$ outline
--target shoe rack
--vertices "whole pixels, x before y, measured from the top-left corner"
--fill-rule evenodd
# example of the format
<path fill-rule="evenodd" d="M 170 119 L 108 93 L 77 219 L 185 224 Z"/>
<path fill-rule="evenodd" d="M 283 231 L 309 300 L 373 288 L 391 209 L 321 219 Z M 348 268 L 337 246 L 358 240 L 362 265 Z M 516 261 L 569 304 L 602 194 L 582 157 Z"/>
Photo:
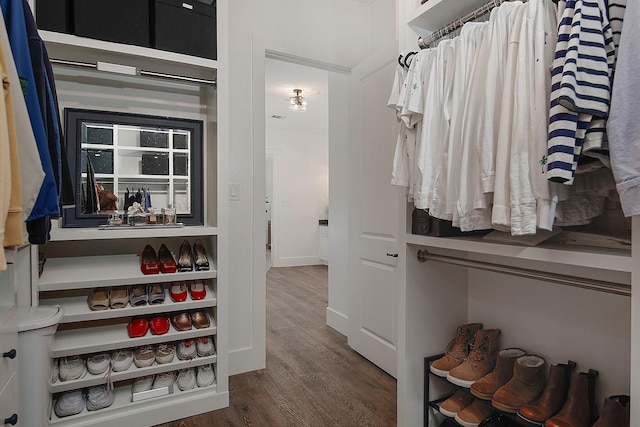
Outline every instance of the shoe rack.
<path fill-rule="evenodd" d="M 49 348 L 48 360 L 77 355 L 85 358 L 90 354 L 164 343 L 177 344 L 184 340 L 210 336 L 215 344 L 216 354 L 182 361 L 176 355 L 172 362 L 140 368 L 133 365 L 127 370 L 98 375 L 86 374 L 80 378 L 68 381 L 42 379 L 48 393 L 48 417 L 42 425 L 69 426 L 155 425 L 226 407 L 229 403 L 228 378 L 228 317 L 226 200 L 221 189 L 227 187 L 227 142 L 223 111 L 227 110 L 224 82 L 215 84 L 221 69 L 224 77 L 225 49 L 220 49 L 217 60 L 41 30 L 40 35 L 44 41 L 50 58 L 59 60 L 53 67 L 60 109 L 69 108 L 132 113 L 197 120 L 203 122 L 203 189 L 204 225 L 169 228 L 64 228 L 54 220 L 50 241 L 43 245 L 31 247 L 31 288 L 19 290 L 18 300 L 30 305 L 60 305 L 65 313 Z M 216 380 L 213 385 L 183 391 L 174 385 L 173 393 L 133 401 L 131 387 L 136 378 L 201 366 L 213 365 Z M 192 245 L 198 238 L 202 241 L 209 259 L 210 269 L 143 275 L 140 266 L 140 255 L 147 244 L 157 251 L 164 243 L 178 261 L 180 246 L 185 239 Z M 88 297 L 95 288 L 128 287 L 161 283 L 165 292 L 164 303 L 94 311 L 89 308 Z M 76 415 L 57 417 L 53 410 L 56 400 L 66 392 L 109 383 L 114 384 L 115 400 L 111 406 L 95 411 L 84 410 Z M 139 338 L 130 338 L 127 327 L 131 319 L 189 313 L 204 310 L 210 318 L 210 327 L 180 331 L 171 326 L 166 334 L 153 335 L 151 331 Z M 173 282 L 203 281 L 207 297 L 198 300 L 189 298 L 182 302 L 172 302 L 168 291 Z M 225 23 L 228 12 L 227 0 L 218 0 L 216 4 L 219 19 Z M 226 46 L 226 25 L 218 25 L 217 41 Z M 99 63 L 110 69 L 136 69 L 135 75 L 100 70 Z M 38 275 L 37 261 L 40 253 L 46 257 L 42 274 Z M 64 61 L 82 64 L 96 64 L 97 68 L 61 65 Z M 35 11 L 35 0 L 29 0 L 30 6 Z M 149 76 L 150 72 L 158 73 L 160 77 Z"/>
<path fill-rule="evenodd" d="M 471 395 L 468 388 L 465 388 L 452 383 L 445 378 L 433 374 L 429 369 L 432 362 L 444 356 L 444 353 L 428 356 L 424 358 L 424 373 L 423 382 L 425 391 L 424 406 L 423 425 L 435 427 L 440 425 L 445 416 L 441 416 L 437 423 L 430 409 L 440 414 L 440 404 L 453 395 L 456 390 L 460 390 Z M 482 401 L 489 406 L 494 413 L 506 418 L 520 426 L 527 427 L 539 427 L 539 424 L 531 423 L 519 417 L 515 414 L 505 412 L 493 407 L 490 401 Z M 431 394 L 431 381 L 436 381 L 441 383 L 447 390 L 444 394 L 436 398 L 428 398 Z M 451 425 L 461 425 L 454 420 L 450 418 Z"/>
<path fill-rule="evenodd" d="M 636 251 L 566 245 L 528 247 L 490 242 L 479 237 L 460 237 L 452 238 L 411 235 L 411 206 L 407 204 L 399 258 L 403 261 L 398 293 L 398 426 L 439 425 L 438 402 L 458 389 L 445 379 L 431 377 L 428 368 L 429 359 L 443 351 L 457 325 L 481 321 L 485 328 L 501 329 L 499 349 L 517 347 L 544 357 L 548 366 L 570 360 L 577 361 L 576 373 L 597 370 L 595 403 L 601 412 L 605 398 L 618 394 L 631 395 L 631 426 L 640 424 L 640 403 L 637 399 L 640 371 L 631 360 L 637 360 L 640 338 L 636 327 L 640 304 L 637 296 L 630 289 L 640 283 L 640 261 Z M 400 50 L 417 50 L 417 36 L 426 36 L 485 4 L 485 0 L 430 0 L 422 4 L 413 0 L 404 0 L 399 3 Z M 640 220 L 633 218 L 632 227 L 640 230 Z M 634 236 L 634 245 L 640 244 Z"/>
<path fill-rule="evenodd" d="M 216 227 L 186 227 L 182 229 L 150 230 L 107 230 L 108 236 L 101 230 L 56 230 L 50 242 L 32 250 L 46 254 L 46 260 L 42 275 L 38 280 L 38 305 L 61 305 L 65 314 L 59 325 L 50 348 L 50 360 L 77 355 L 85 359 L 91 354 L 165 343 L 177 346 L 181 341 L 205 336 L 213 339 L 217 352 L 209 356 L 180 360 L 176 355 L 172 362 L 139 368 L 132 364 L 128 370 L 94 375 L 87 373 L 78 379 L 63 381 L 55 377 L 49 378 L 48 389 L 51 399 L 49 425 L 88 425 L 121 418 L 133 423 L 138 419 L 175 419 L 225 406 L 228 398 L 225 387 L 224 370 L 218 363 L 218 354 L 225 349 L 218 338 L 219 301 L 216 263 L 217 231 Z M 135 378 L 212 364 L 218 381 L 209 387 L 181 391 L 176 385 L 172 393 L 143 400 L 132 401 L 131 385 Z M 210 264 L 209 270 L 151 274 L 146 275 L 141 272 L 139 255 L 147 244 L 157 248 L 164 243 L 177 259 L 180 246 L 185 239 L 191 243 L 200 238 L 205 246 Z M 88 300 L 92 289 L 128 286 L 161 283 L 165 293 L 164 303 L 91 310 Z M 53 411 L 56 399 L 66 392 L 105 384 L 110 380 L 115 386 L 115 402 L 109 407 L 96 411 L 84 410 L 77 415 L 57 417 Z M 130 338 L 127 327 L 132 318 L 149 318 L 158 315 L 170 317 L 182 313 L 190 313 L 197 310 L 206 312 L 210 319 L 210 327 L 180 331 L 171 326 L 166 334 L 154 335 L 150 330 L 142 337 Z M 198 300 L 188 297 L 184 302 L 174 302 L 170 297 L 170 288 L 173 283 L 198 280 L 205 284 L 206 296 Z M 159 417 L 151 413 L 164 414 Z M 169 415 L 166 408 L 172 408 Z"/>

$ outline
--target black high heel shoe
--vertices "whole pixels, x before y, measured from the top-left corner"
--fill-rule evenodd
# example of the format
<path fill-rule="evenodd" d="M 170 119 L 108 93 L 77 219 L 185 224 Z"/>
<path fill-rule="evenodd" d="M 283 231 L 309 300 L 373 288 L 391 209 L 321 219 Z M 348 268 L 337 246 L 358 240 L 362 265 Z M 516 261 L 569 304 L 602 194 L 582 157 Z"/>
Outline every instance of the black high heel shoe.
<path fill-rule="evenodd" d="M 179 249 L 178 265 L 177 269 L 181 272 L 188 271 L 193 271 L 193 255 L 192 251 L 191 246 L 187 240 L 184 240 Z"/>
<path fill-rule="evenodd" d="M 193 248 L 193 252 L 195 255 L 195 261 L 194 259 L 195 269 L 198 271 L 205 270 L 209 270 L 210 266 L 209 265 L 208 258 L 205 247 L 200 239 L 197 239 L 194 243 Z"/>

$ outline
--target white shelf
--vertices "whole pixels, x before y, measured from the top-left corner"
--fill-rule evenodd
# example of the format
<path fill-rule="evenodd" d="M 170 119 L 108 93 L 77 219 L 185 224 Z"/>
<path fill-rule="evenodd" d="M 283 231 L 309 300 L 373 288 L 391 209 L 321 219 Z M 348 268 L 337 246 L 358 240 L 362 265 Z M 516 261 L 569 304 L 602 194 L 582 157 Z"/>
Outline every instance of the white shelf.
<path fill-rule="evenodd" d="M 193 390 L 182 391 L 174 384 L 174 393 L 167 395 L 131 403 L 131 386 L 127 385 L 115 388 L 115 401 L 110 407 L 95 411 L 84 410 L 76 415 L 61 418 L 57 417 L 53 411 L 55 399 L 52 403 L 51 419 L 49 421 L 51 425 L 72 427 L 70 426 L 84 427 L 88 425 L 97 426 L 111 426 L 116 425 L 124 420 L 126 426 L 141 425 L 152 425 L 161 423 L 167 420 L 184 418 L 194 414 L 202 413 L 204 408 L 211 410 L 222 408 L 228 406 L 228 391 L 218 393 L 216 383 L 210 386 L 201 388 L 196 386 Z"/>
<path fill-rule="evenodd" d="M 103 229 L 93 228 L 55 228 L 51 230 L 51 242 L 62 241 L 88 240 L 148 238 L 191 237 L 197 237 L 216 236 L 219 228 L 211 226 L 198 226 L 170 227 L 164 228 L 159 226 L 154 228 L 140 228 L 140 229 L 128 227 Z"/>
<path fill-rule="evenodd" d="M 131 56 L 165 62 L 169 62 L 183 66 L 188 66 L 210 71 L 218 68 L 218 62 L 214 60 L 166 51 L 150 48 L 93 39 L 67 34 L 43 30 L 39 30 L 39 35 L 47 45 L 47 49 L 54 51 L 58 48 L 64 48 L 65 51 L 84 51 L 98 52 L 103 55 L 110 54 L 125 56 Z M 54 58 L 57 59 L 69 59 L 67 58 Z"/>
<path fill-rule="evenodd" d="M 217 303 L 216 294 L 206 285 L 207 291 L 205 298 L 198 300 L 192 300 L 189 296 L 185 302 L 174 302 L 170 299 L 168 290 L 165 288 L 165 302 L 161 304 L 148 305 L 133 307 L 128 304 L 125 308 L 94 311 L 89 308 L 87 296 L 78 296 L 59 298 L 40 299 L 40 305 L 47 306 L 59 305 L 63 308 L 64 314 L 63 320 L 59 323 L 67 323 L 100 320 L 143 315 L 172 311 L 186 311 L 196 309 L 216 306 Z"/>
<path fill-rule="evenodd" d="M 459 251 L 471 254 L 492 255 L 513 259 L 537 261 L 568 265 L 579 267 L 584 267 L 621 272 L 631 272 L 633 267 L 631 256 L 629 252 L 596 248 L 571 247 L 564 249 L 537 247 L 527 247 L 485 242 L 480 239 L 462 237 L 452 238 L 436 237 L 407 234 L 406 239 L 407 243 L 422 246 Z"/>
<path fill-rule="evenodd" d="M 153 375 L 163 372 L 174 371 L 187 368 L 210 364 L 215 364 L 217 360 L 217 354 L 204 357 L 197 357 L 193 359 L 181 360 L 175 355 L 172 362 L 164 364 L 158 364 L 154 362 L 153 366 L 139 368 L 132 364 L 130 368 L 124 371 L 118 372 L 111 372 L 110 378 L 114 383 L 144 376 Z M 49 383 L 48 387 L 51 393 L 56 393 L 104 384 L 107 384 L 107 373 L 96 375 L 88 373 L 82 378 L 63 382 L 59 380 L 54 383 Z"/>
<path fill-rule="evenodd" d="M 58 331 L 51 346 L 51 357 L 62 357 L 81 354 L 87 354 L 125 348 L 131 348 L 143 345 L 162 343 L 172 341 L 177 341 L 199 337 L 215 335 L 217 330 L 215 319 L 209 313 L 211 324 L 209 328 L 198 329 L 194 327 L 188 331 L 177 331 L 171 326 L 167 334 L 153 335 L 149 330 L 145 336 L 137 338 L 130 338 L 127 331 L 127 323 Z"/>
<path fill-rule="evenodd" d="M 210 270 L 202 271 L 180 272 L 165 274 L 160 273 L 147 275 L 141 273 L 138 255 L 134 254 L 56 258 L 47 259 L 42 276 L 39 281 L 39 291 L 49 291 L 112 286 L 122 286 L 142 284 L 217 278 L 217 272 L 211 259 L 210 261 Z"/>
<path fill-rule="evenodd" d="M 428 0 L 427 2 L 419 6 L 409 18 L 406 24 L 420 36 L 425 36 L 449 24 L 455 20 L 473 11 L 480 6 L 488 2 L 485 0 Z"/>

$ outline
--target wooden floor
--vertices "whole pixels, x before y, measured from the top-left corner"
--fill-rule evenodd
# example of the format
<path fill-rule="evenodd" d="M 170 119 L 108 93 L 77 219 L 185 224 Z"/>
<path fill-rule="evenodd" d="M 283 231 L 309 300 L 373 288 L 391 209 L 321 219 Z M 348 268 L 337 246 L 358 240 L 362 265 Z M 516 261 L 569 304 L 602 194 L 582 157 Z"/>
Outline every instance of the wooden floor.
<path fill-rule="evenodd" d="M 396 380 L 349 348 L 345 337 L 325 325 L 325 312 L 327 305 L 327 266 L 306 266 L 302 267 L 272 268 L 267 272 L 267 326 L 266 369 L 230 377 L 230 407 L 158 426 L 167 427 L 253 426 L 259 427 L 304 426 L 328 427 L 333 426 L 368 426 L 385 427 L 396 426 Z"/>

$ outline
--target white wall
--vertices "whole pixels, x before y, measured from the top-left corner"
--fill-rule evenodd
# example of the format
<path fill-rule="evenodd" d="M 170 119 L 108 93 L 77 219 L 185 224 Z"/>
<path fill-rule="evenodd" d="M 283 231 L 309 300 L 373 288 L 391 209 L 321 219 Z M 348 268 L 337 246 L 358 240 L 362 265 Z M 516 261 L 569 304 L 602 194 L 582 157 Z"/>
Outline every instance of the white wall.
<path fill-rule="evenodd" d="M 227 42 L 229 60 L 221 84 L 227 85 L 229 96 L 228 122 L 229 136 L 229 182 L 240 186 L 240 201 L 229 201 L 229 314 L 229 366 L 231 374 L 263 368 L 265 364 L 264 336 L 265 332 L 264 294 L 265 290 L 264 267 L 265 254 L 264 217 L 264 131 L 260 134 L 260 122 L 264 120 L 264 78 L 255 77 L 265 65 L 252 52 L 267 49 L 350 68 L 369 56 L 368 40 L 389 39 L 395 37 L 395 0 L 375 0 L 366 5 L 359 1 L 337 0 L 250 0 L 242 2 L 227 0 L 229 36 Z M 388 11 L 383 14 L 378 8 Z"/>
<path fill-rule="evenodd" d="M 278 187 L 276 194 L 278 199 L 273 202 L 279 204 L 272 213 L 277 217 L 272 220 L 278 225 L 273 231 L 272 240 L 278 251 L 272 253 L 272 266 L 277 267 L 321 264 L 319 253 L 319 238 L 318 219 L 325 219 L 328 202 L 328 136 L 326 131 L 294 129 L 267 125 L 266 140 L 267 149 L 278 151 L 278 169 L 276 173 L 278 181 L 273 183 Z"/>

